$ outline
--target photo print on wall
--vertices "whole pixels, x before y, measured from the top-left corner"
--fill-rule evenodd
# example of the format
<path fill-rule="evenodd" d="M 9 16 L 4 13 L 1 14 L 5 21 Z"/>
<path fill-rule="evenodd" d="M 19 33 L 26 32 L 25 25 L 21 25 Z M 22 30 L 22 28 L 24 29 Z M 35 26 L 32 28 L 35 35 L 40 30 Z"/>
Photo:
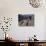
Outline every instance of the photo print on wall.
<path fill-rule="evenodd" d="M 18 25 L 21 26 L 34 26 L 34 14 L 18 14 Z"/>

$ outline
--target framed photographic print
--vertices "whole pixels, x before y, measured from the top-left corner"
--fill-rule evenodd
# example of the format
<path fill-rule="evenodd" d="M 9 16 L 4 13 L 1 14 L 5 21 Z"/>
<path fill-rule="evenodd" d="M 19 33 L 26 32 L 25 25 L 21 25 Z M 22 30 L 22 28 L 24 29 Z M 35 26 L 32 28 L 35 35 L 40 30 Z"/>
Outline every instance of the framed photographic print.
<path fill-rule="evenodd" d="M 34 26 L 34 14 L 18 14 L 18 25 L 21 26 Z"/>

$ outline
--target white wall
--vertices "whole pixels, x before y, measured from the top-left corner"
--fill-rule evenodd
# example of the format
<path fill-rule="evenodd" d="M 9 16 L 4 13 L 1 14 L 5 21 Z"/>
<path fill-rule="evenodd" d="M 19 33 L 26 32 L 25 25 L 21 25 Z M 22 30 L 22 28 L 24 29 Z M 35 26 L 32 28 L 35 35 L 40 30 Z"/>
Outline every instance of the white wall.
<path fill-rule="evenodd" d="M 0 17 L 7 16 L 5 17 L 9 16 L 7 17 L 13 17 L 13 20 L 11 30 L 7 33 L 9 33 L 18 40 L 26 40 L 30 37 L 31 37 L 35 34 L 36 34 L 38 39 L 40 40 L 44 40 L 45 38 L 45 33 L 44 35 L 45 31 L 45 27 L 44 29 L 45 25 L 45 20 L 44 22 L 45 18 L 46 12 L 45 14 L 46 10 L 46 9 L 44 5 L 42 6 L 44 7 L 36 8 L 31 7 L 28 0 L 0 0 Z M 34 14 L 35 18 L 35 26 L 33 27 L 22 27 L 18 26 L 18 15 L 19 13 L 24 14 Z M 1 30 L 0 35 L 3 35 L 1 33 L 3 32 Z M 1 39 L 4 37 L 0 36 L 0 40 Z"/>
<path fill-rule="evenodd" d="M 45 16 L 45 20 L 44 18 L 45 23 L 44 26 L 45 26 L 44 31 L 44 39 L 46 39 L 46 14 Z"/>

